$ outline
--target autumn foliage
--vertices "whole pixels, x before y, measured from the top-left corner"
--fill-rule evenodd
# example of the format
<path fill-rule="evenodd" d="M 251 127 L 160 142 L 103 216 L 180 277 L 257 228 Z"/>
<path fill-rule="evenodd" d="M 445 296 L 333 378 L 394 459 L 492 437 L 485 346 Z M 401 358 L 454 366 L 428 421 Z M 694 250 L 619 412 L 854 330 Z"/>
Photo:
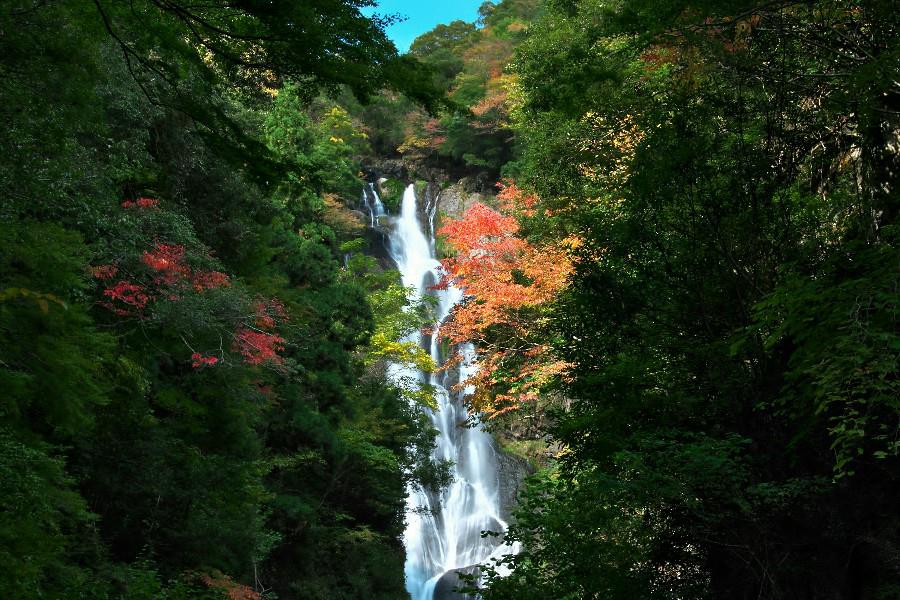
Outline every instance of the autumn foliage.
<path fill-rule="evenodd" d="M 196 352 L 192 354 L 192 365 L 195 369 L 198 368 L 202 368 L 208 366 L 212 366 L 218 363 L 219 359 L 214 356 L 205 356 L 200 353 Z"/>
<path fill-rule="evenodd" d="M 216 571 L 212 574 L 202 574 L 199 578 L 202 583 L 210 589 L 219 590 L 227 594 L 228 600 L 261 600 L 262 596 L 251 588 L 236 582 L 229 576 Z"/>
<path fill-rule="evenodd" d="M 161 297 L 174 301 L 178 300 L 181 293 L 191 290 L 199 293 L 205 290 L 230 286 L 230 280 L 226 274 L 216 271 L 193 270 L 185 261 L 185 247 L 180 245 L 156 243 L 153 248 L 142 253 L 141 261 L 149 270 L 149 276 L 140 277 L 143 283 L 122 279 L 107 286 L 102 293 L 106 299 L 99 304 L 119 316 L 143 316 L 144 309 L 151 303 Z M 91 275 L 96 279 L 102 281 L 110 281 L 120 274 L 121 268 L 115 264 L 105 264 L 91 267 Z"/>
<path fill-rule="evenodd" d="M 122 280 L 109 287 L 104 290 L 104 296 L 111 300 L 101 304 L 119 316 L 127 316 L 143 310 L 146 306 L 150 299 L 143 286 Z"/>
<path fill-rule="evenodd" d="M 159 200 L 152 198 L 142 197 L 135 200 L 126 200 L 121 203 L 122 208 L 131 209 L 158 209 L 159 205 Z"/>
<path fill-rule="evenodd" d="M 102 299 L 97 303 L 117 316 L 146 320 L 154 303 L 163 300 L 179 302 L 189 294 L 200 294 L 214 289 L 231 287 L 232 283 L 228 275 L 219 271 L 201 269 L 191 266 L 185 245 L 156 241 L 150 248 L 140 253 L 138 262 L 123 261 L 123 264 L 103 264 L 90 267 L 90 275 L 103 284 Z M 282 365 L 283 357 L 278 353 L 284 349 L 285 339 L 275 332 L 280 323 L 288 320 L 287 311 L 278 299 L 257 299 L 250 305 L 251 315 L 234 322 L 232 350 L 240 355 L 241 362 L 248 365 Z M 215 366 L 223 362 L 225 357 L 199 352 L 191 348 L 191 366 L 197 370 Z M 140 198 L 135 201 L 128 200 L 122 203 L 124 209 L 155 209 L 158 205 L 158 199 Z"/>
<path fill-rule="evenodd" d="M 185 250 L 183 246 L 157 243 L 152 251 L 145 251 L 142 257 L 143 263 L 157 273 L 153 283 L 162 286 L 188 286 L 199 292 L 210 289 L 230 286 L 228 275 L 218 271 L 204 271 L 192 270 L 185 262 Z"/>
<path fill-rule="evenodd" d="M 250 365 L 273 364 L 283 364 L 283 359 L 278 353 L 284 349 L 285 339 L 273 332 L 279 322 L 288 320 L 284 305 L 276 299 L 260 299 L 254 303 L 253 308 L 254 312 L 252 324 L 238 329 L 235 335 L 234 349 L 241 354 L 245 363 Z"/>
<path fill-rule="evenodd" d="M 441 329 L 441 336 L 453 344 L 474 341 L 480 349 L 480 371 L 466 384 L 474 384 L 476 391 L 472 399 L 474 407 L 489 417 L 513 410 L 536 398 L 538 391 L 552 381 L 566 374 L 567 364 L 555 358 L 542 332 L 546 310 L 566 284 L 573 267 L 563 247 L 549 244 L 536 245 L 521 237 L 517 218 L 479 203 L 467 210 L 461 219 L 448 222 L 439 231 L 456 254 L 443 261 L 444 277 L 437 287 L 456 285 L 464 290 L 468 299 L 454 310 L 450 319 Z M 506 213 L 531 214 L 537 199 L 511 184 L 503 184 L 498 199 Z"/>
<path fill-rule="evenodd" d="M 174 285 L 190 276 L 190 268 L 184 264 L 184 256 L 185 250 L 183 246 L 157 243 L 153 251 L 145 251 L 142 256 L 142 262 L 158 274 L 154 280 L 157 285 Z"/>

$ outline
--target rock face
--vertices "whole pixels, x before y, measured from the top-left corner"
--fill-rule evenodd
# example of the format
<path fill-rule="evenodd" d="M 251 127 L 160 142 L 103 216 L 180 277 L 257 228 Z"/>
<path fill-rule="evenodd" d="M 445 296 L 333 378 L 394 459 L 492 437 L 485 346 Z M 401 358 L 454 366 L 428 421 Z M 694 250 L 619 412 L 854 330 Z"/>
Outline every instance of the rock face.
<path fill-rule="evenodd" d="M 512 513 L 517 505 L 518 495 L 523 486 L 524 479 L 535 471 L 526 460 L 508 453 L 498 450 L 497 455 L 501 518 L 508 523 L 512 521 Z"/>
<path fill-rule="evenodd" d="M 395 265 L 389 253 L 389 243 L 387 230 L 383 227 L 370 228 L 366 232 L 365 237 L 367 241 L 368 250 L 367 253 L 377 259 L 382 268 L 387 269 L 394 269 Z"/>
<path fill-rule="evenodd" d="M 474 204 L 479 202 L 486 203 L 488 197 L 482 193 L 469 191 L 466 180 L 465 179 L 441 189 L 437 196 L 437 204 L 439 213 L 451 218 L 459 218 L 470 207 Z"/>
<path fill-rule="evenodd" d="M 387 177 L 402 180 L 408 179 L 409 170 L 406 164 L 402 160 L 396 159 L 385 159 L 376 164 L 363 166 L 363 171 L 367 181 L 376 181 L 382 177 Z"/>

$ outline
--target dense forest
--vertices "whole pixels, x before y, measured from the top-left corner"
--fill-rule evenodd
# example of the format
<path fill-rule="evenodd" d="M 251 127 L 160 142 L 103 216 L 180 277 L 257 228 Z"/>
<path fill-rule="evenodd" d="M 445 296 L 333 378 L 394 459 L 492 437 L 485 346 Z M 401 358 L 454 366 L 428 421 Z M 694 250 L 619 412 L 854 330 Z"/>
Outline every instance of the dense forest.
<path fill-rule="evenodd" d="M 447 348 L 474 342 L 480 369 L 466 381 L 471 414 L 493 433 L 499 448 L 532 466 L 506 539 L 519 550 L 467 577 L 470 598 L 552 600 L 900 600 L 900 189 L 900 5 L 894 0 L 514 0 L 484 3 L 472 20 L 439 25 L 400 54 L 385 33 L 395 16 L 364 17 L 367 0 L 192 2 L 177 0 L 9 0 L 0 7 L 0 517 L 0 598 L 29 600 L 405 599 L 403 535 L 409 489 L 445 486 L 447 470 L 430 458 L 436 435 L 422 411 L 435 405 L 426 388 L 390 376 L 391 365 L 453 370 L 460 356 L 438 366 L 407 336 L 431 323 L 431 303 L 413 294 L 379 255 L 358 202 L 364 183 L 380 184 L 386 209 L 397 211 L 402 183 L 439 190 L 455 180 L 481 200 L 436 217 L 444 277 L 435 287 L 459 286 L 467 296 L 439 331 Z"/>

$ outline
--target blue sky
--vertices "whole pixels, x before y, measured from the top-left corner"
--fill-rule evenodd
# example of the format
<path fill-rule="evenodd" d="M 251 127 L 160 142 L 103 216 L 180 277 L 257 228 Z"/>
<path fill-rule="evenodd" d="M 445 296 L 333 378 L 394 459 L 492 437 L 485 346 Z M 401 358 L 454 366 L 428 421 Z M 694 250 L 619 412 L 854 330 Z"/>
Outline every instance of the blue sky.
<path fill-rule="evenodd" d="M 484 0 L 378 0 L 378 8 L 367 8 L 362 11 L 365 15 L 370 15 L 374 12 L 380 14 L 392 14 L 397 13 L 407 17 L 407 20 L 388 28 L 387 33 L 394 42 L 400 52 L 406 52 L 414 39 L 420 35 L 432 29 L 439 24 L 446 24 L 456 20 L 461 20 L 473 22 L 477 19 L 477 10 Z"/>

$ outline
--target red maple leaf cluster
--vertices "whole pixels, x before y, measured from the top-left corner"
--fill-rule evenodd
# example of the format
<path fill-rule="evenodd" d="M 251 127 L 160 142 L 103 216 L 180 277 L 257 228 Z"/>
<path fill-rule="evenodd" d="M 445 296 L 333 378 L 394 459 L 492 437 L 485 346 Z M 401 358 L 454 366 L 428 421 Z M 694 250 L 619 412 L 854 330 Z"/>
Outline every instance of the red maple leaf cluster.
<path fill-rule="evenodd" d="M 151 250 L 143 251 L 140 261 L 153 273 L 151 281 L 143 285 L 126 280 L 121 280 L 104 288 L 103 295 L 110 300 L 99 304 L 120 316 L 141 316 L 148 304 L 159 298 L 178 301 L 182 292 L 192 290 L 196 293 L 232 285 L 227 274 L 217 271 L 202 271 L 192 269 L 186 262 L 186 254 L 184 245 L 161 243 L 157 242 Z M 247 319 L 235 330 L 233 350 L 242 354 L 244 364 L 257 365 L 268 363 L 281 364 L 284 358 L 278 354 L 285 348 L 285 339 L 274 332 L 279 323 L 288 320 L 287 312 L 282 302 L 276 299 L 258 299 L 252 305 L 253 313 L 251 319 Z M 94 278 L 105 281 L 113 280 L 120 271 L 117 265 L 107 264 L 91 267 L 91 273 Z M 191 357 L 193 368 L 198 369 L 214 366 L 220 362 L 220 357 L 194 352 Z"/>
<path fill-rule="evenodd" d="M 254 319 L 252 327 L 240 327 L 236 333 L 234 348 L 242 354 L 245 364 L 258 365 L 267 363 L 282 364 L 283 358 L 277 353 L 284 350 L 285 339 L 273 332 L 279 321 L 287 321 L 287 314 L 283 303 L 277 299 L 258 299 L 254 304 Z"/>
<path fill-rule="evenodd" d="M 160 274 L 153 281 L 158 285 L 175 285 L 191 275 L 191 270 L 184 262 L 185 248 L 180 245 L 170 245 L 157 243 L 152 251 L 145 251 L 142 256 L 143 263 Z"/>
<path fill-rule="evenodd" d="M 193 368 L 197 369 L 202 368 L 208 366 L 212 366 L 218 363 L 219 359 L 215 356 L 205 356 L 200 353 L 196 352 L 192 354 L 192 364 Z"/>
<path fill-rule="evenodd" d="M 230 281 L 227 274 L 217 271 L 195 272 L 191 278 L 191 284 L 195 291 L 200 292 L 204 290 L 230 286 Z"/>
<path fill-rule="evenodd" d="M 233 349 L 241 354 L 245 364 L 254 365 L 260 365 L 268 363 L 277 364 L 283 364 L 283 357 L 278 354 L 284 350 L 285 344 L 284 338 L 271 331 L 277 326 L 278 322 L 287 320 L 287 314 L 283 305 L 278 299 L 259 299 L 254 304 L 254 322 L 253 327 L 241 326 L 235 333 Z M 192 364 L 194 368 L 202 368 L 215 365 L 220 361 L 216 356 L 205 356 L 195 352 L 192 356 Z"/>
<path fill-rule="evenodd" d="M 210 289 L 230 286 L 230 281 L 227 275 L 218 271 L 194 271 L 184 262 L 185 254 L 184 246 L 157 243 L 153 251 L 145 251 L 142 256 L 142 262 L 159 274 L 154 281 L 157 285 L 176 286 L 188 283 L 197 293 Z"/>
<path fill-rule="evenodd" d="M 270 330 L 274 328 L 279 320 L 284 321 L 288 320 L 286 311 L 282 302 L 276 299 L 261 299 L 256 301 L 254 305 L 255 317 L 254 323 L 256 327 L 265 330 Z"/>
<path fill-rule="evenodd" d="M 145 197 L 141 197 L 136 200 L 126 200 L 120 204 L 122 207 L 127 209 L 134 208 L 149 209 L 154 208 L 152 209 L 158 208 L 159 200 L 157 199 Z"/>
<path fill-rule="evenodd" d="M 118 267 L 114 265 L 99 265 L 90 268 L 91 274 L 94 278 L 102 280 L 108 280 L 113 278 L 118 272 Z"/>
<path fill-rule="evenodd" d="M 122 280 L 105 288 L 103 294 L 113 301 L 100 303 L 119 316 L 133 316 L 140 313 L 150 302 L 160 297 L 175 301 L 179 299 L 179 292 L 189 287 L 198 293 L 209 289 L 230 286 L 230 278 L 220 271 L 194 271 L 185 262 L 185 248 L 181 245 L 156 243 L 153 249 L 142 253 L 141 262 L 155 273 L 151 285 L 138 284 L 127 280 Z M 91 266 L 91 275 L 98 280 L 106 281 L 114 279 L 119 272 L 119 266 L 111 264 Z"/>
<path fill-rule="evenodd" d="M 281 365 L 283 358 L 277 353 L 284 350 L 284 338 L 276 334 L 244 328 L 240 328 L 236 333 L 235 344 L 235 349 L 241 353 L 246 364 L 258 365 L 270 362 Z"/>
<path fill-rule="evenodd" d="M 110 298 L 113 302 L 105 302 L 101 304 L 119 316 L 130 316 L 144 309 L 151 298 L 146 292 L 143 286 L 122 280 L 104 290 L 104 296 Z M 114 302 L 121 303 L 116 305 Z"/>

